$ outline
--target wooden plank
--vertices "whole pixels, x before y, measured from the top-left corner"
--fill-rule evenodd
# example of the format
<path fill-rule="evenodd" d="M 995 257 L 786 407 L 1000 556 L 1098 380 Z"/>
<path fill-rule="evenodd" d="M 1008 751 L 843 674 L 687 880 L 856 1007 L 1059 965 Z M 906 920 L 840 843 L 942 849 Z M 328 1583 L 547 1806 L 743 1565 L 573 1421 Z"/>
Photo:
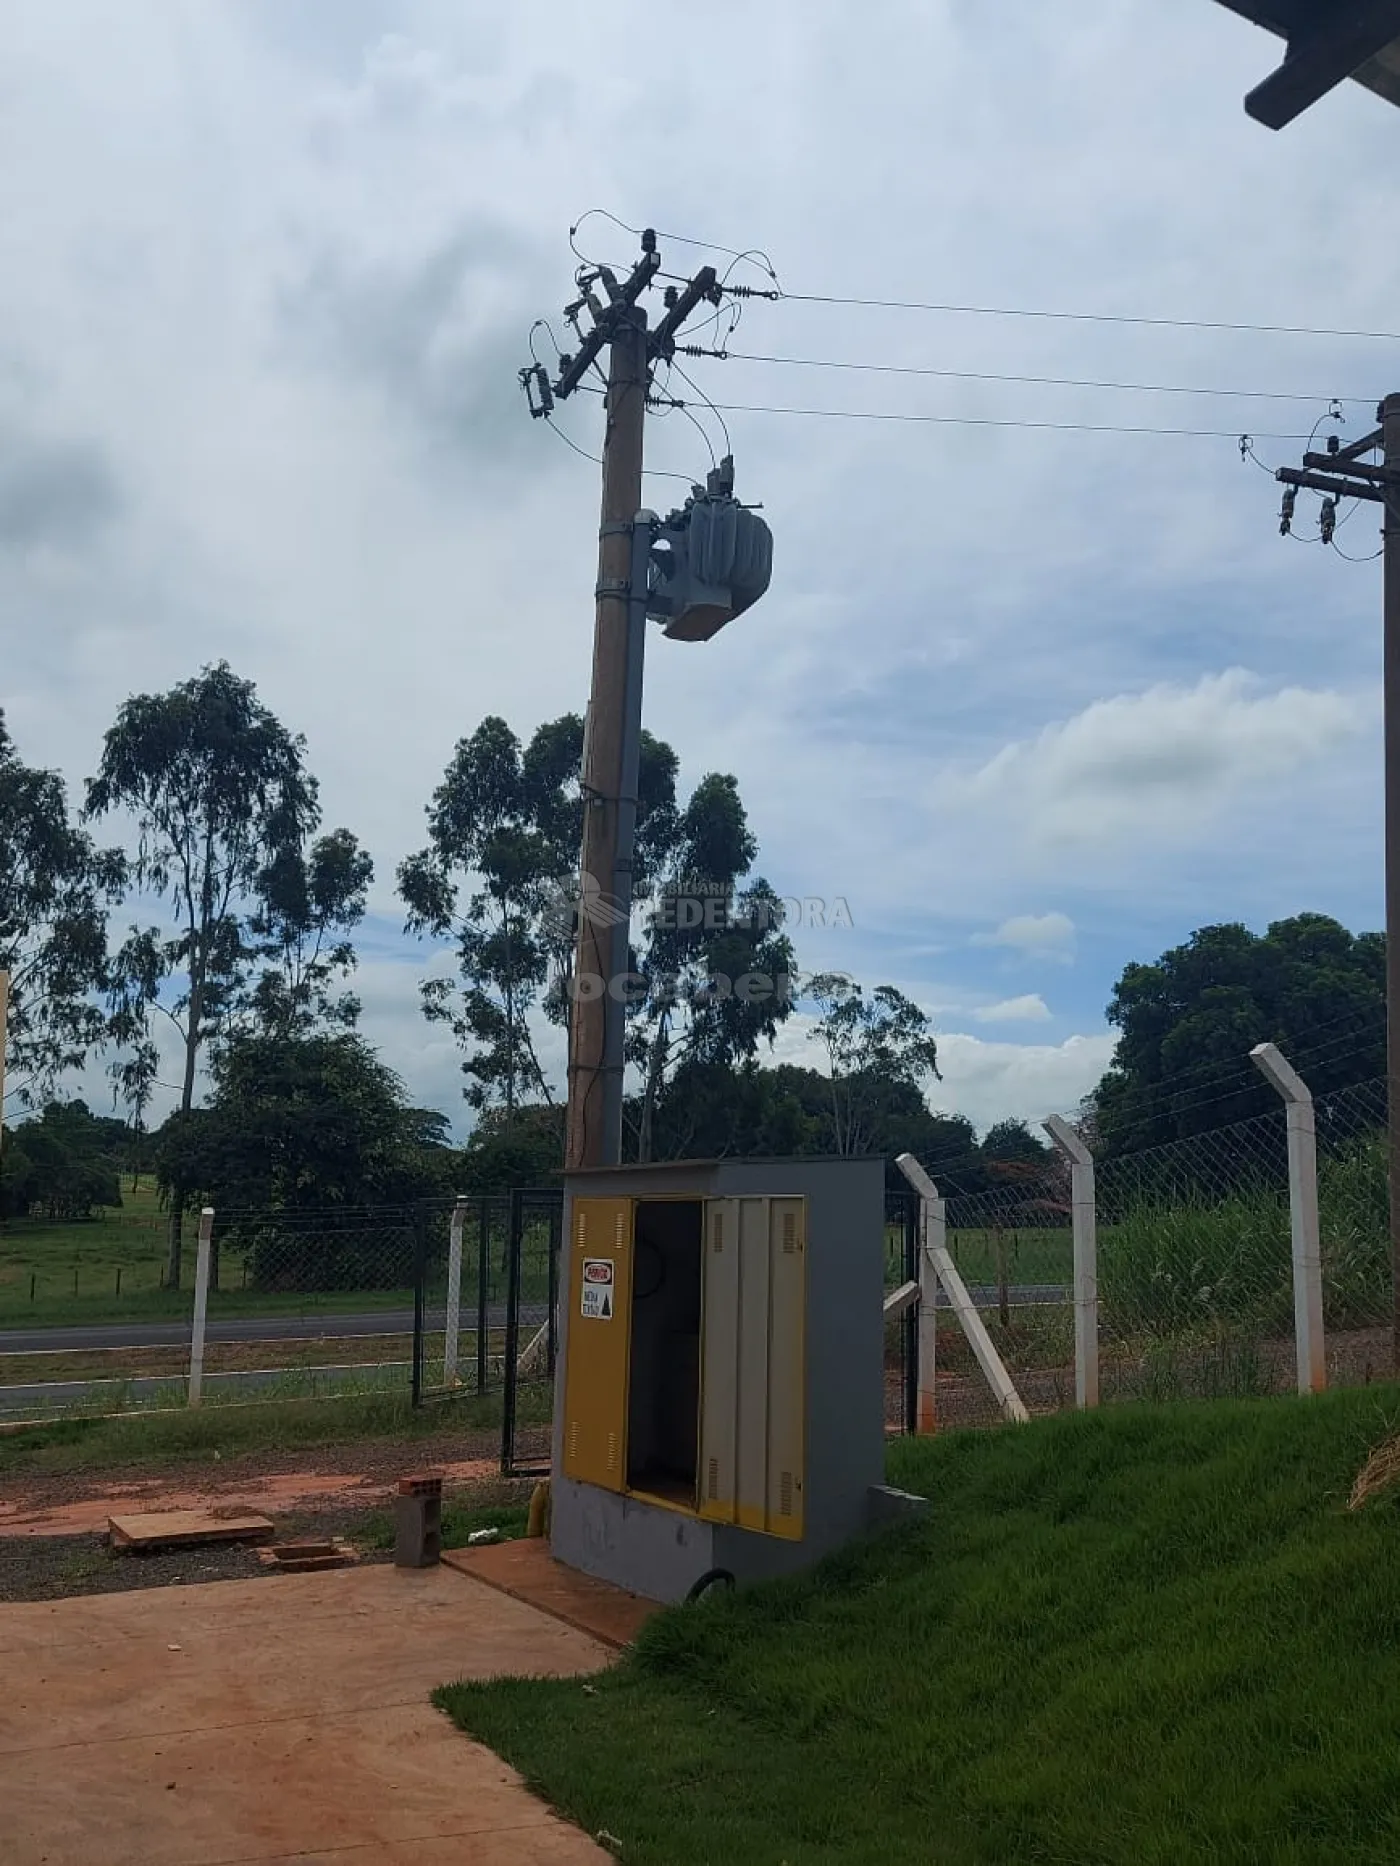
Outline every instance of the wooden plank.
<path fill-rule="evenodd" d="M 275 1531 L 270 1518 L 252 1513 L 229 1516 L 220 1516 L 196 1509 L 108 1517 L 109 1546 L 120 1551 L 150 1550 L 234 1543 L 259 1543 L 269 1541 Z"/>

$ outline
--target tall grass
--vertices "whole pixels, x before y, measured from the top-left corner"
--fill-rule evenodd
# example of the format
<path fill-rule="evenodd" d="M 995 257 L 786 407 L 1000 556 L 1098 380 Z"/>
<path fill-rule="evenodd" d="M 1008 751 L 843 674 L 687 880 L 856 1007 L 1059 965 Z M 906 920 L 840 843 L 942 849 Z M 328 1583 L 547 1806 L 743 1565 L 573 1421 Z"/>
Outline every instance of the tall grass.
<path fill-rule="evenodd" d="M 1214 1201 L 1200 1196 L 1161 1204 L 1147 1199 L 1126 1205 L 1100 1232 L 1099 1285 L 1103 1326 L 1114 1335 L 1219 1340 L 1222 1327 L 1266 1337 L 1290 1332 L 1293 1308 L 1289 1205 L 1286 1187 L 1250 1187 Z M 1319 1163 L 1319 1200 L 1325 1317 L 1329 1327 L 1354 1328 L 1382 1322 L 1388 1317 L 1390 1282 L 1386 1161 L 1381 1138 L 1371 1137 Z"/>

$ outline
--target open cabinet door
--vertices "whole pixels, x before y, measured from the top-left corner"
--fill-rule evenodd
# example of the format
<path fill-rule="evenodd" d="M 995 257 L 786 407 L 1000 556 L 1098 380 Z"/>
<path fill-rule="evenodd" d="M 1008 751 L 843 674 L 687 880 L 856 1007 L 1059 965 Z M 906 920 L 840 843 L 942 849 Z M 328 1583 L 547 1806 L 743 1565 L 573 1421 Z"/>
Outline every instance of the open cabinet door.
<path fill-rule="evenodd" d="M 566 1299 L 568 1305 L 563 1470 L 567 1477 L 619 1492 L 625 1485 L 633 1230 L 633 1204 L 626 1198 L 577 1198 L 573 1199 Z"/>

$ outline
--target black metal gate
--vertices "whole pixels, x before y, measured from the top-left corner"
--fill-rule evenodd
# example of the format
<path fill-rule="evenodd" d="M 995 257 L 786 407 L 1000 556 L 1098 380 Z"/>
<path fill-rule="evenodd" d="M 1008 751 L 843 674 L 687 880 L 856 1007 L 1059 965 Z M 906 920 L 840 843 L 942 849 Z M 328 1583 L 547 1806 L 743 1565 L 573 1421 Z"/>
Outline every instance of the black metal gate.
<path fill-rule="evenodd" d="M 413 1403 L 500 1397 L 488 1410 L 499 1422 L 502 1472 L 509 1476 L 544 1475 L 549 1469 L 563 1193 L 554 1189 L 523 1189 L 508 1193 L 475 1195 L 458 1201 L 421 1202 L 415 1209 Z"/>
<path fill-rule="evenodd" d="M 559 1271 L 563 1216 L 562 1192 L 517 1191 L 509 1194 L 501 1453 L 501 1472 L 506 1477 L 546 1476 L 550 1471 L 559 1292 Z"/>
<path fill-rule="evenodd" d="M 913 1304 L 885 1329 L 885 1415 L 887 1432 L 914 1434 L 918 1426 L 918 1304 Z M 912 1188 L 888 1187 L 885 1199 L 885 1296 L 906 1284 L 919 1281 L 920 1200 Z"/>

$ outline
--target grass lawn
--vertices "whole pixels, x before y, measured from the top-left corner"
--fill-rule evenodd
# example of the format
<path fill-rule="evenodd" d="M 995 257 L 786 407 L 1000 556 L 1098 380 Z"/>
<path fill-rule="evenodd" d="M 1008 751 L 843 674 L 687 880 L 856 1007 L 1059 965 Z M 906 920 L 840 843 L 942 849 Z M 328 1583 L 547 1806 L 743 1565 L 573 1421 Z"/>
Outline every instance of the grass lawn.
<path fill-rule="evenodd" d="M 122 1208 L 79 1221 L 9 1220 L 0 1231 L 0 1329 L 77 1325 L 124 1320 L 174 1320 L 187 1317 L 192 1310 L 198 1221 L 192 1214 L 186 1221 L 182 1288 L 164 1288 L 168 1216 L 160 1206 L 153 1182 L 132 1191 L 124 1186 Z M 220 1266 L 220 1286 L 209 1295 L 210 1318 L 269 1315 L 367 1312 L 413 1308 L 411 1283 L 378 1288 L 277 1291 L 248 1288 L 251 1270 L 243 1255 L 225 1245 Z M 535 1304 L 547 1296 L 547 1263 L 541 1230 L 527 1228 L 520 1299 Z M 464 1323 L 475 1315 L 478 1298 L 477 1230 L 470 1217 L 465 1235 L 461 1298 Z M 505 1303 L 504 1237 L 491 1235 L 487 1301 Z M 446 1264 L 433 1261 L 427 1300 L 440 1308 L 446 1299 Z M 288 1233 L 288 1251 L 296 1250 L 295 1230 Z"/>
<path fill-rule="evenodd" d="M 550 1801 L 592 1833 L 607 1830 L 630 1866 L 869 1866 L 891 1861 L 1165 1865 L 1169 1862 L 1395 1862 L 1400 1854 L 1400 1489 L 1348 1513 L 1347 1492 L 1370 1447 L 1400 1427 L 1400 1387 L 1374 1387 L 1311 1398 L 1113 1409 L 1010 1429 L 894 1444 L 890 1477 L 931 1497 L 928 1515 L 834 1557 L 810 1576 L 660 1614 L 618 1667 L 591 1682 L 499 1680 L 449 1686 L 437 1697 L 462 1727 L 500 1751 Z"/>

